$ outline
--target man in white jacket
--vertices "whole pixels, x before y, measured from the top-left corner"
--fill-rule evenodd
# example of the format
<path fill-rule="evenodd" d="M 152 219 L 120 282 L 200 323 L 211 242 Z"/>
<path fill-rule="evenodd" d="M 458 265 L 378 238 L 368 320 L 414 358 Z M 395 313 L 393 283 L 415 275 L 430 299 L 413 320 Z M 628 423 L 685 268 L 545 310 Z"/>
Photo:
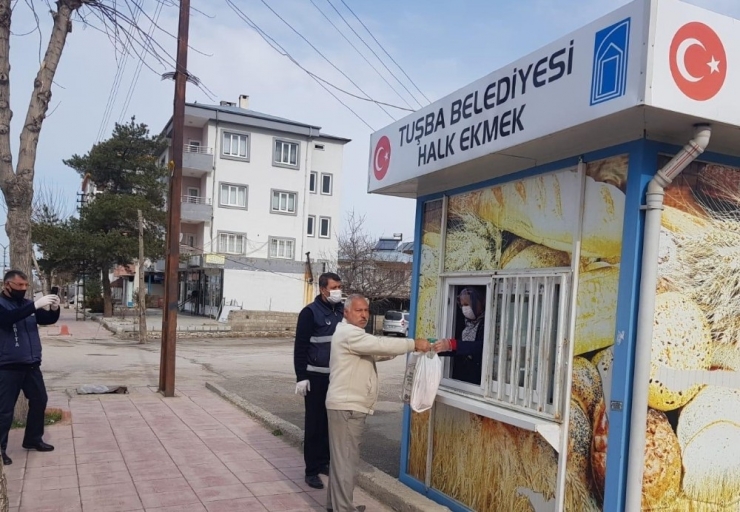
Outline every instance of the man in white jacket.
<path fill-rule="evenodd" d="M 329 428 L 330 462 L 327 511 L 346 512 L 365 511 L 365 506 L 353 506 L 354 481 L 359 461 L 359 447 L 367 415 L 372 414 L 378 395 L 378 383 L 376 362 L 415 351 L 428 352 L 431 347 L 428 341 L 423 339 L 414 340 L 372 336 L 364 331 L 369 318 L 369 305 L 367 299 L 357 294 L 348 297 L 345 303 L 344 320 L 338 324 L 331 343 L 330 380 L 326 401 Z"/>

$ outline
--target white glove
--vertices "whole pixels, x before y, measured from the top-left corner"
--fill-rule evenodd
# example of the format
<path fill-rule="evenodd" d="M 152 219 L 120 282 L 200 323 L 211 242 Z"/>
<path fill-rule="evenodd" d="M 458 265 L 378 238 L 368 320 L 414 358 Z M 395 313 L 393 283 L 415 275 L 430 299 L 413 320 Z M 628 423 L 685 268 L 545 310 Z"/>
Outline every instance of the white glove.
<path fill-rule="evenodd" d="M 60 297 L 57 295 L 52 295 L 53 299 L 54 297 L 54 301 L 51 305 L 51 310 L 55 311 L 58 310 L 60 305 L 61 301 Z"/>
<path fill-rule="evenodd" d="M 295 394 L 300 395 L 304 397 L 310 392 L 310 384 L 309 380 L 304 380 L 297 383 L 296 386 L 295 390 Z"/>
<path fill-rule="evenodd" d="M 41 309 L 46 308 L 54 304 L 58 299 L 56 295 L 47 295 L 40 298 L 34 302 L 35 309 Z"/>

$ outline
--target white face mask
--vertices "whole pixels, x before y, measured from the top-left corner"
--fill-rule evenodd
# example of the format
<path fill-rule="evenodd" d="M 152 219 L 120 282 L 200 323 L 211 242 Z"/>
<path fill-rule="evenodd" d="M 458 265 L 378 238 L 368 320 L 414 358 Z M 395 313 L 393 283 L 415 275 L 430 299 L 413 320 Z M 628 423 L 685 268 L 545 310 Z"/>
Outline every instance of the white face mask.
<path fill-rule="evenodd" d="M 342 298 L 342 292 L 340 289 L 330 290 L 328 298 L 327 299 L 328 302 L 334 304 L 341 302 Z"/>
<path fill-rule="evenodd" d="M 473 311 L 472 307 L 468 306 L 462 306 L 462 312 L 465 317 L 470 320 L 474 320 L 476 317 L 475 313 Z"/>

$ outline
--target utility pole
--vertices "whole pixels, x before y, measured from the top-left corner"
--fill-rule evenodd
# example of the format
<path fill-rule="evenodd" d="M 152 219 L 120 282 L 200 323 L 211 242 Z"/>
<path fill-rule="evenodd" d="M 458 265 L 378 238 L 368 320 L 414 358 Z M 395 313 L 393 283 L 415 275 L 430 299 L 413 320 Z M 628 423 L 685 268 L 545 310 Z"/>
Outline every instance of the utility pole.
<path fill-rule="evenodd" d="M 142 211 L 138 209 L 139 248 L 138 290 L 139 318 L 139 343 L 144 345 L 147 341 L 146 306 L 146 296 L 144 272 L 145 271 L 144 260 L 144 224 Z"/>
<path fill-rule="evenodd" d="M 186 93 L 186 83 L 188 78 L 187 61 L 190 6 L 190 0 L 180 0 L 180 6 L 175 77 L 175 86 L 171 150 L 172 152 L 170 184 L 168 206 L 168 219 L 165 279 L 165 287 L 162 326 L 159 390 L 166 397 L 173 397 L 175 392 L 176 341 L 178 304 L 178 281 L 182 180 L 183 143 L 184 139 L 184 120 Z"/>

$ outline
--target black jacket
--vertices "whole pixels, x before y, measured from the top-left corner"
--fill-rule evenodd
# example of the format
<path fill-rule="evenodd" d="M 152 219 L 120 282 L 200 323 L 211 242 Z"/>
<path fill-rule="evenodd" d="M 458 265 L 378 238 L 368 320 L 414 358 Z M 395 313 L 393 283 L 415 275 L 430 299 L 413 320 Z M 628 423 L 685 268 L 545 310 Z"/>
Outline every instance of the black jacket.
<path fill-rule="evenodd" d="M 52 325 L 58 321 L 60 314 L 60 309 L 47 311 L 43 309 L 36 310 L 33 301 L 26 299 L 17 301 L 0 292 L 0 367 L 12 365 L 36 365 L 41 363 L 42 348 L 38 329 L 38 325 Z"/>
<path fill-rule="evenodd" d="M 329 376 L 329 363 L 331 347 L 331 339 L 338 323 L 343 319 L 343 303 L 331 304 L 318 295 L 312 303 L 307 306 L 300 312 L 297 324 L 294 351 L 294 365 L 297 381 L 299 382 L 307 379 L 309 373 Z"/>

